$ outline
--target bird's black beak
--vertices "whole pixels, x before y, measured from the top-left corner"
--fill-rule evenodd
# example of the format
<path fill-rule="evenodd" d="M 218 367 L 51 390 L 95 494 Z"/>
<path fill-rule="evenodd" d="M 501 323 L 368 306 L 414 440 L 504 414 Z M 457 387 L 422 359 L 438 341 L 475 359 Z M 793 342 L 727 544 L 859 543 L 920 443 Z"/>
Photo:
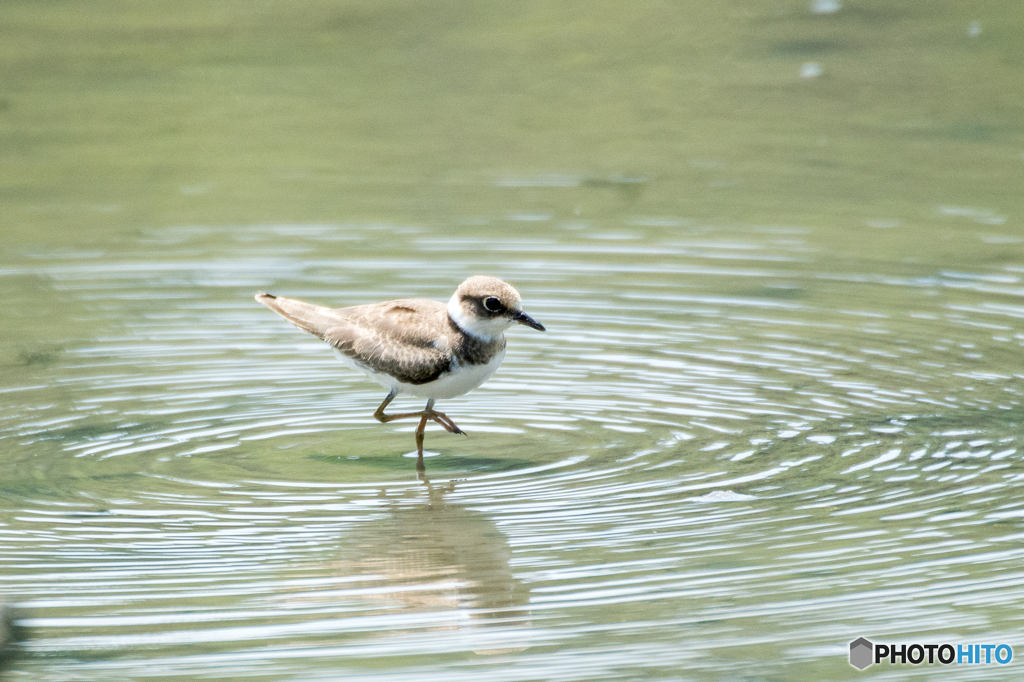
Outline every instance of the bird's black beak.
<path fill-rule="evenodd" d="M 519 323 L 540 331 L 546 331 L 545 327 L 530 316 L 524 312 L 521 311 L 515 315 L 512 319 Z"/>

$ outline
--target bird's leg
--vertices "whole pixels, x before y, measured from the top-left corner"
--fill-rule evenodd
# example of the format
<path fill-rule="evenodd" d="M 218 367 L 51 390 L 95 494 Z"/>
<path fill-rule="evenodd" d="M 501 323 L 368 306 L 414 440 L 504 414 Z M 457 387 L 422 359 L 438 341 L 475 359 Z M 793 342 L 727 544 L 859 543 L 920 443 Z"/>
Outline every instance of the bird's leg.
<path fill-rule="evenodd" d="M 433 410 L 434 399 L 429 399 L 423 413 L 424 417 L 432 420 L 439 424 L 449 432 L 457 434 L 465 434 L 446 414 Z"/>
<path fill-rule="evenodd" d="M 397 392 L 392 390 L 373 414 L 374 418 L 383 423 L 387 423 L 394 420 L 417 417 L 422 417 L 424 412 L 413 412 L 389 415 L 384 413 L 385 407 L 396 397 Z"/>
<path fill-rule="evenodd" d="M 421 418 L 415 433 L 415 437 L 417 448 L 417 461 L 416 466 L 417 472 L 422 476 L 425 472 L 423 444 L 424 440 L 424 432 L 428 417 L 424 414 Z"/>
<path fill-rule="evenodd" d="M 425 426 L 429 417 L 423 415 L 415 432 L 415 437 L 417 448 L 417 452 L 420 459 L 422 460 L 423 454 L 423 447 Z"/>
<path fill-rule="evenodd" d="M 421 425 L 417 432 L 421 433 L 428 419 L 434 421 L 451 433 L 460 434 L 464 433 L 446 414 L 433 410 L 434 399 L 429 399 L 423 411 L 388 415 L 384 413 L 384 409 L 398 394 L 392 390 L 373 414 L 376 419 L 382 423 L 387 423 L 394 420 L 417 417 L 421 419 Z"/>

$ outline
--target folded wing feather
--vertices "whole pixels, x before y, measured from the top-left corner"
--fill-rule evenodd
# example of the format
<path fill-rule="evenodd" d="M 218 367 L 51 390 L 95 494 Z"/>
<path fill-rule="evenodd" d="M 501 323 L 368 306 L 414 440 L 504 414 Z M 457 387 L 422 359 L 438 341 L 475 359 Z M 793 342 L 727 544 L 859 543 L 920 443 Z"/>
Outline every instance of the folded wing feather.
<path fill-rule="evenodd" d="M 438 336 L 437 329 L 447 329 L 446 311 L 443 303 L 424 300 L 398 301 L 334 309 L 260 292 L 255 299 L 301 329 L 323 340 L 370 371 L 387 373 L 404 383 L 421 384 L 433 381 L 451 368 L 452 352 L 443 335 Z"/>

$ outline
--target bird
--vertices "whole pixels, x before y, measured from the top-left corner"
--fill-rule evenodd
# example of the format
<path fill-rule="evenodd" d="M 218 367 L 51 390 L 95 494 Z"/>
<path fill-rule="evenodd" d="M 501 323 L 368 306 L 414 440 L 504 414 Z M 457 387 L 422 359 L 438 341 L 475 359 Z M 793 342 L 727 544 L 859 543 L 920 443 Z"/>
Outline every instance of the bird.
<path fill-rule="evenodd" d="M 419 470 L 423 471 L 423 442 L 426 423 L 432 420 L 454 435 L 464 433 L 449 416 L 434 409 L 435 401 L 460 396 L 481 385 L 497 370 L 506 352 L 505 331 L 516 323 L 544 332 L 546 328 L 523 310 L 521 296 L 511 285 L 497 278 L 479 275 L 470 277 L 459 285 L 447 303 L 425 299 L 405 299 L 339 308 L 332 308 L 262 292 L 257 293 L 256 300 L 302 330 L 328 343 L 345 365 L 364 374 L 390 391 L 372 416 L 382 423 L 419 417 L 420 421 L 415 433 Z M 384 410 L 398 395 L 409 395 L 427 400 L 423 411 L 387 414 Z"/>

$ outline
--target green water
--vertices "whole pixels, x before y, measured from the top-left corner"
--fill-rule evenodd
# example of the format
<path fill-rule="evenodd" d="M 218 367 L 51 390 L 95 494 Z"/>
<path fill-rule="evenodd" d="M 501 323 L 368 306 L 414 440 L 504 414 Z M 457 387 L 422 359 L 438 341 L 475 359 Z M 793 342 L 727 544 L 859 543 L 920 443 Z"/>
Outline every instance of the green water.
<path fill-rule="evenodd" d="M 844 1 L 837 12 L 814 12 L 808 2 L 464 3 L 378 2 L 6 2 L 0 10 L 0 397 L 0 594 L 31 632 L 6 678 L 43 681 L 168 679 L 667 680 L 1016 679 L 1019 664 L 851 668 L 846 644 L 861 635 L 878 642 L 1008 643 L 1024 656 L 1021 433 L 1024 326 L 1024 17 L 1014 3 Z M 548 333 L 511 329 L 505 364 L 481 389 L 439 405 L 470 437 L 427 430 L 426 481 L 416 476 L 411 422 L 380 425 L 371 416 L 383 393 L 253 300 L 257 289 L 338 306 L 404 297 L 446 299 L 465 276 L 488 273 L 511 281 Z"/>

